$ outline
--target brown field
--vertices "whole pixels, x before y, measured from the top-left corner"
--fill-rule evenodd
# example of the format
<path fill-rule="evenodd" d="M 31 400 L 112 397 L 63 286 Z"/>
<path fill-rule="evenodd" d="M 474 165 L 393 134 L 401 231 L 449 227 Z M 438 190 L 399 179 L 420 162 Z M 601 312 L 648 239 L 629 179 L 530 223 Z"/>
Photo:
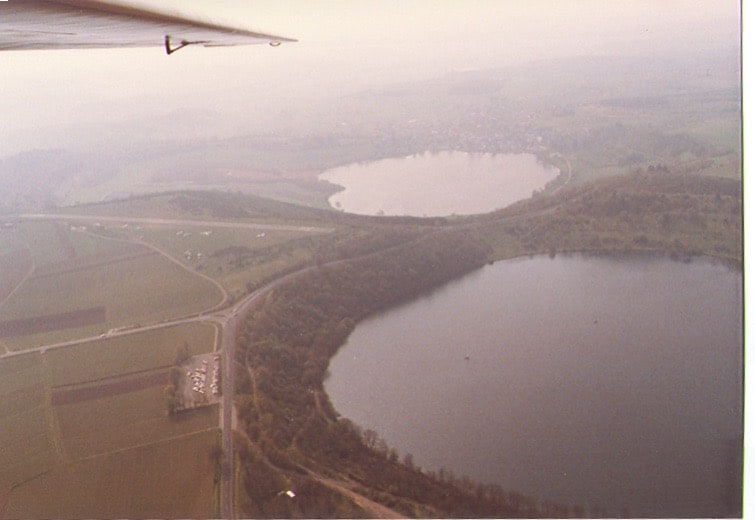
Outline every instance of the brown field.
<path fill-rule="evenodd" d="M 217 443 L 217 428 L 188 434 L 182 437 L 132 449 L 103 455 L 59 466 L 13 489 L 2 512 L 2 494 L 5 490 L 0 490 L 0 517 L 7 518 L 208 518 L 213 516 L 214 464 L 209 455 L 210 451 Z"/>
<path fill-rule="evenodd" d="M 191 354 L 211 352 L 215 345 L 215 327 L 205 322 L 184 325 L 85 343 L 69 347 L 0 359 L 0 518 L 58 517 L 167 516 L 204 517 L 212 515 L 214 469 L 206 456 L 216 444 L 218 420 L 217 406 L 192 412 L 175 420 L 169 417 L 163 388 L 178 347 L 186 343 Z M 135 480 L 154 473 L 161 475 L 152 488 L 142 487 L 133 495 Z M 128 484 L 122 490 L 128 495 L 119 502 L 111 496 L 124 486 L 115 481 Z M 139 496 L 138 503 L 128 510 L 131 495 Z M 172 497 L 163 496 L 162 491 L 170 487 Z M 200 494 L 181 496 L 184 486 L 188 493 Z M 3 512 L 3 504 L 9 492 L 8 504 Z M 129 475 L 124 481 L 120 475 L 124 471 Z M 99 482 L 109 482 L 107 487 L 100 486 Z M 120 515 L 106 513 L 120 510 Z"/>
<path fill-rule="evenodd" d="M 73 388 L 63 388 L 53 389 L 52 402 L 54 406 L 77 403 L 138 391 L 155 386 L 165 385 L 168 381 L 168 366 L 161 369 L 151 370 L 137 375 L 129 374 L 117 378 L 113 381 Z"/>
<path fill-rule="evenodd" d="M 50 332 L 61 330 L 100 324 L 106 322 L 106 309 L 102 306 L 74 311 L 36 317 L 11 320 L 0 322 L 0 338 L 3 338 Z"/>
<path fill-rule="evenodd" d="M 50 384 L 54 389 L 79 386 L 112 380 L 126 374 L 144 373 L 172 365 L 176 355 L 177 348 L 186 343 L 192 355 L 210 352 L 215 348 L 215 328 L 212 324 L 198 322 L 178 326 L 162 328 L 130 335 L 106 338 L 61 349 L 48 350 L 43 357 L 47 360 Z"/>
<path fill-rule="evenodd" d="M 46 396 L 44 387 L 37 383 L 32 383 L 26 386 L 20 386 L 9 391 L 3 392 L 0 402 L 0 421 L 1 421 L 15 414 L 25 413 L 30 403 L 44 403 Z"/>
<path fill-rule="evenodd" d="M 169 417 L 167 411 L 166 398 L 162 387 L 155 386 L 113 396 L 53 407 L 59 431 L 61 443 L 68 457 L 75 460 L 132 448 L 186 435 L 218 426 L 218 410 L 216 406 L 198 409 L 179 417 Z M 145 461 L 145 468 L 152 466 Z"/>
<path fill-rule="evenodd" d="M 4 359 L 0 363 L 0 494 L 14 485 L 51 468 L 55 463 L 55 455 L 53 443 L 49 430 L 47 396 L 45 374 L 41 355 L 37 353 Z"/>

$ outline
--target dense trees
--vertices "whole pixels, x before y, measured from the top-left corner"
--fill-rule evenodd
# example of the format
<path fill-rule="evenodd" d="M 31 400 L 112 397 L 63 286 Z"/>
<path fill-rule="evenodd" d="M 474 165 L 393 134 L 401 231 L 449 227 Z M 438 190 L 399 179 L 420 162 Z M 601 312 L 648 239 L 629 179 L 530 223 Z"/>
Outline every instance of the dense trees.
<path fill-rule="evenodd" d="M 361 514 L 357 506 L 344 495 L 308 482 L 308 502 L 282 502 L 279 487 L 307 483 L 308 470 L 326 474 L 363 496 L 408 516 L 583 516 L 584 508 L 549 504 L 456 476 L 445 470 L 430 474 L 417 467 L 409 453 L 401 457 L 374 433 L 337 416 L 322 387 L 329 360 L 360 320 L 374 313 L 420 295 L 495 258 L 569 251 L 666 253 L 679 258 L 704 253 L 737 262 L 741 260 L 741 185 L 738 181 L 674 173 L 659 168 L 563 189 L 554 195 L 542 195 L 490 215 L 457 219 L 454 224 L 362 227 L 335 234 L 327 240 L 312 243 L 316 266 L 271 289 L 244 323 L 236 360 L 236 405 L 248 444 L 243 456 L 249 515 L 312 516 L 327 510 L 337 514 Z M 256 480 L 269 474 L 263 485 Z"/>
<path fill-rule="evenodd" d="M 700 255 L 716 256 L 740 266 L 742 253 L 742 213 L 741 184 L 738 180 L 656 171 L 652 172 L 638 172 L 565 189 L 556 195 L 539 197 L 512 206 L 504 210 L 477 219 L 480 232 L 496 247 L 495 258 L 562 252 L 631 253 L 662 253 L 678 258 Z"/>
<path fill-rule="evenodd" d="M 237 395 L 236 404 L 248 436 L 261 449 L 267 469 L 258 458 L 244 465 L 247 474 L 252 466 L 263 474 L 272 467 L 279 479 L 281 475 L 296 476 L 298 467 L 310 467 L 319 471 L 327 471 L 359 486 L 361 494 L 408 515 L 437 516 L 508 516 L 517 514 L 503 493 L 483 492 L 470 484 L 465 490 L 455 482 L 430 477 L 412 464 L 400 463 L 398 454 L 372 431 L 363 432 L 349 421 L 338 419 L 323 390 L 322 383 L 331 356 L 345 340 L 357 322 L 370 314 L 428 291 L 442 283 L 483 265 L 489 259 L 490 247 L 469 231 L 446 230 L 432 233 L 410 242 L 396 238 L 397 245 L 353 260 L 327 264 L 273 290 L 264 303 L 246 322 L 243 337 L 247 339 L 238 349 L 238 364 L 247 368 L 237 373 L 247 381 L 238 382 L 252 392 Z M 273 495 L 260 496 L 266 487 L 248 488 L 252 502 L 265 504 L 278 499 Z M 309 515 L 321 513 L 316 509 L 303 512 Z"/>

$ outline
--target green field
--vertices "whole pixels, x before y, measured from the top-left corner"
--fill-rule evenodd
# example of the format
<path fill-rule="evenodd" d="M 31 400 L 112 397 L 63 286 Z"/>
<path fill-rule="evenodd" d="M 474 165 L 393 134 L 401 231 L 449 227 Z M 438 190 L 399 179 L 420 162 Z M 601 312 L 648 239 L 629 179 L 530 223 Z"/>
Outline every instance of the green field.
<path fill-rule="evenodd" d="M 200 312 L 221 303 L 223 296 L 218 287 L 209 280 L 194 273 L 153 250 L 138 244 L 88 235 L 58 223 L 46 222 L 30 222 L 21 224 L 21 232 L 28 237 L 28 252 L 34 260 L 34 270 L 0 307 L 0 321 L 7 321 L 57 315 L 63 313 L 101 307 L 105 308 L 106 316 L 105 322 L 94 324 L 79 324 L 74 321 L 53 331 L 31 331 L 20 336 L 6 337 L 2 340 L 9 350 L 19 350 L 47 344 L 101 334 L 113 328 L 147 324 Z"/>
<path fill-rule="evenodd" d="M 285 272 L 312 260 L 315 244 L 330 234 L 288 229 L 273 229 L 263 227 L 277 225 L 337 228 L 333 213 L 269 200 L 235 194 L 200 192 L 178 193 L 137 196 L 117 201 L 67 208 L 62 212 L 74 215 L 152 219 L 182 220 L 186 223 L 161 223 L 102 221 L 95 226 L 90 220 L 79 222 L 97 234 L 120 242 L 149 244 L 185 267 L 210 278 L 222 286 L 227 292 L 232 303 L 248 292 L 250 285 L 258 284 L 281 272 Z M 228 227 L 216 226 L 211 223 L 227 223 L 264 226 L 259 228 Z M 209 225 L 194 224 L 190 222 L 206 221 Z"/>
<path fill-rule="evenodd" d="M 187 266 L 217 281 L 235 298 L 245 294 L 247 283 L 258 281 L 295 263 L 305 260 L 311 256 L 311 251 L 300 239 L 311 237 L 312 233 L 292 231 L 216 228 L 146 226 L 138 232 L 145 242 L 152 244 Z"/>
<path fill-rule="evenodd" d="M 168 417 L 163 384 L 157 383 L 121 392 L 111 390 L 98 396 L 98 390 L 154 373 L 167 383 L 169 369 L 179 348 L 186 343 L 191 354 L 208 353 L 216 348 L 216 328 L 211 323 L 195 323 L 80 344 L 75 346 L 0 358 L 0 431 L 3 441 L 0 458 L 0 503 L 7 501 L 5 512 L 0 511 L 6 517 L 135 516 L 133 497 L 138 497 L 138 510 L 148 516 L 174 516 L 174 512 L 181 511 L 187 516 L 209 516 L 213 507 L 213 463 L 208 455 L 217 443 L 218 416 L 216 407 L 205 408 L 176 418 Z M 68 404 L 53 404 L 56 393 L 83 389 L 91 394 Z M 160 488 L 173 490 L 170 496 L 153 493 L 156 481 Z"/>

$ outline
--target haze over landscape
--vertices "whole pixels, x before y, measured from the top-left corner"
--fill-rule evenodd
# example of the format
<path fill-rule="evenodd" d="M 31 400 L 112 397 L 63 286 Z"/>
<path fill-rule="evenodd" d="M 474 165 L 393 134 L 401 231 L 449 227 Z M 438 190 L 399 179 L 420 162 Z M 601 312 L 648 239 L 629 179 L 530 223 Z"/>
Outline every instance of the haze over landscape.
<path fill-rule="evenodd" d="M 742 513 L 743 398 L 743 197 L 741 4 L 732 0 L 443 0 L 126 0 L 107 2 L 297 39 L 283 44 L 204 48 L 194 44 L 167 56 L 158 30 L 154 47 L 75 50 L 0 51 L 0 436 L 0 517 L 737 517 Z M 0 41 L 14 30 L 3 23 L 0 1 Z"/>
<path fill-rule="evenodd" d="M 416 0 L 408 2 L 327 1 L 319 3 L 228 0 L 221 2 L 165 0 L 132 4 L 298 37 L 299 43 L 275 48 L 243 47 L 185 52 L 169 59 L 155 49 L 133 49 L 78 52 L 70 51 L 8 52 L 1 55 L 4 77 L 0 104 L 6 122 L 0 135 L 6 155 L 42 145 L 69 144 L 60 130 L 82 128 L 120 140 L 133 141 L 126 130 L 159 125 L 160 134 L 148 133 L 148 137 L 174 140 L 193 136 L 201 126 L 204 137 L 257 134 L 263 131 L 317 124 L 314 100 L 326 101 L 365 90 L 440 77 L 455 71 L 489 69 L 537 60 L 581 56 L 651 56 L 687 54 L 696 58 L 713 49 L 729 52 L 739 46 L 738 3 L 679 0 L 618 2 L 590 1 L 444 1 L 440 8 L 431 2 Z M 169 127 L 166 120 L 188 113 Z M 75 141 L 81 148 L 90 143 Z"/>

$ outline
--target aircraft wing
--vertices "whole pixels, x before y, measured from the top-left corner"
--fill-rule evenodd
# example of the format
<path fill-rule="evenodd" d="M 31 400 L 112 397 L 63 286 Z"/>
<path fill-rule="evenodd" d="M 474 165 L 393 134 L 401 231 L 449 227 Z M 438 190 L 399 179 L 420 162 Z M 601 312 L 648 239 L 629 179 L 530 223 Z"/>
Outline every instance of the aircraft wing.
<path fill-rule="evenodd" d="M 56 49 L 164 46 L 168 55 L 187 45 L 222 46 L 268 43 L 272 45 L 296 41 L 289 38 L 221 25 L 102 0 L 0 0 L 0 50 Z"/>

